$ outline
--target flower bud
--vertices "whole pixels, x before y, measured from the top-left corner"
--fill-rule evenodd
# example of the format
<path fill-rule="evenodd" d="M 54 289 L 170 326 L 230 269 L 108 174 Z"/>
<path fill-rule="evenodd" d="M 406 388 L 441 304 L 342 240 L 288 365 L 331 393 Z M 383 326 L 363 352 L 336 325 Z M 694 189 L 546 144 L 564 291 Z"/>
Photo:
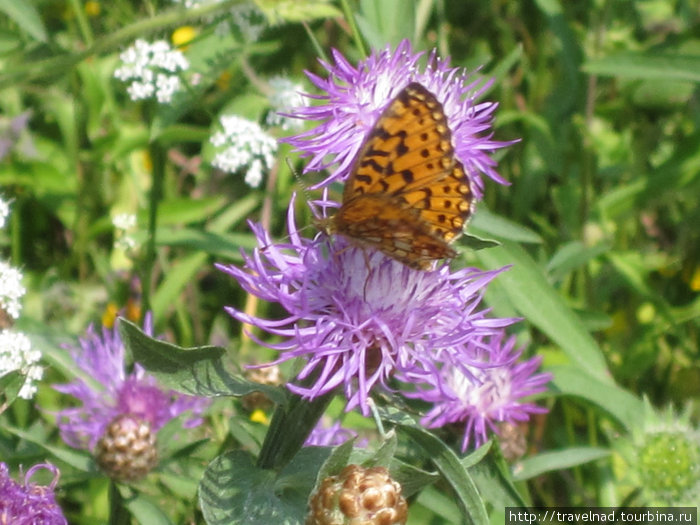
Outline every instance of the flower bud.
<path fill-rule="evenodd" d="M 365 468 L 358 465 L 348 465 L 338 475 L 325 478 L 310 499 L 310 508 L 305 525 L 404 525 L 407 519 L 407 504 L 401 493 L 401 485 L 391 478 L 386 468 L 382 467 Z"/>

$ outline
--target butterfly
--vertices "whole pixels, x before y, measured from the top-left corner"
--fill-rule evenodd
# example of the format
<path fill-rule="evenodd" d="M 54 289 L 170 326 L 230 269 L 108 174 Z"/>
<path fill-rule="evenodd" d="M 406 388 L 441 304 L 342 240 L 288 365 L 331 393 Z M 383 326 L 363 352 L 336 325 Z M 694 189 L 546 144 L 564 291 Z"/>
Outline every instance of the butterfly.
<path fill-rule="evenodd" d="M 456 157 L 446 116 L 442 105 L 432 93 L 419 83 L 412 82 L 400 91 L 388 104 L 367 136 L 352 167 L 351 174 L 345 185 L 342 204 L 335 215 L 323 221 L 322 228 L 330 234 L 337 233 L 362 246 L 372 247 L 412 268 L 426 270 L 431 268 L 436 260 L 455 257 L 457 253 L 449 244 L 460 236 L 473 210 L 474 194 L 464 167 Z"/>

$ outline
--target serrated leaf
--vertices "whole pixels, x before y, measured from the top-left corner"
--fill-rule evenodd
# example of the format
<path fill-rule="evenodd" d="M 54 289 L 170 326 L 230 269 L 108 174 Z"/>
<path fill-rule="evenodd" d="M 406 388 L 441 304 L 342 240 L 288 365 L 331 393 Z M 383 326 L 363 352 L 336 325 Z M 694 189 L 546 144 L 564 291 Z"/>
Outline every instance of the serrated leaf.
<path fill-rule="evenodd" d="M 224 348 L 211 346 L 185 348 L 150 337 L 134 324 L 120 317 L 119 322 L 119 332 L 126 348 L 138 362 L 157 378 L 162 385 L 187 394 L 207 397 L 230 396 L 243 396 L 259 390 L 276 403 L 284 403 L 286 398 L 284 391 L 278 388 L 257 384 L 226 370 L 222 358 L 226 352 Z"/>
<path fill-rule="evenodd" d="M 257 468 L 254 464 L 252 456 L 242 451 L 233 451 L 216 458 L 207 466 L 199 488 L 199 500 L 202 512 L 208 525 L 267 525 L 271 524 L 290 525 L 298 525 L 302 523 L 306 507 L 306 498 L 302 496 L 301 490 L 294 490 L 290 487 L 277 487 L 274 471 Z"/>

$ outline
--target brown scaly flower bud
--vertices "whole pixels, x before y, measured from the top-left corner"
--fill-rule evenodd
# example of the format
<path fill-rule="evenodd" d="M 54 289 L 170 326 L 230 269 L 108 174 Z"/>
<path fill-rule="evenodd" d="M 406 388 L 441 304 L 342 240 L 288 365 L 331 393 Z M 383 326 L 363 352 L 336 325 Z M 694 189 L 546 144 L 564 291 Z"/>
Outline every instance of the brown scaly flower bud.
<path fill-rule="evenodd" d="M 95 452 L 96 460 L 102 470 L 113 479 L 120 481 L 136 481 L 146 476 L 157 464 L 156 435 L 151 430 L 151 426 L 149 422 L 129 414 L 122 414 L 113 419 L 98 442 Z"/>
<path fill-rule="evenodd" d="M 358 465 L 348 465 L 338 475 L 325 478 L 310 498 L 310 508 L 305 525 L 405 525 L 407 518 L 407 504 L 401 493 L 401 485 L 391 478 L 386 468 L 382 467 L 365 468 Z"/>
<path fill-rule="evenodd" d="M 513 462 L 521 458 L 527 450 L 526 426 L 505 422 L 499 425 L 499 440 L 503 457 L 509 462 Z"/>
<path fill-rule="evenodd" d="M 279 367 L 276 365 L 266 367 L 250 369 L 246 370 L 245 374 L 248 380 L 264 385 L 279 386 L 282 382 L 282 378 Z M 251 412 L 257 409 L 266 410 L 270 408 L 273 404 L 267 396 L 261 392 L 253 392 L 241 398 L 244 407 Z"/>

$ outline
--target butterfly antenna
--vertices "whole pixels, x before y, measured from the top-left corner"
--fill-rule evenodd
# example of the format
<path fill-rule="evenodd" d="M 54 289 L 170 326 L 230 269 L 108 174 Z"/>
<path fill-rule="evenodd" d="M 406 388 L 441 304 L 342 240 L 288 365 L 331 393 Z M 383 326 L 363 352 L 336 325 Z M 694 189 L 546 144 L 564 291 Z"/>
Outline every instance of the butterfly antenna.
<path fill-rule="evenodd" d="M 291 160 L 288 156 L 285 159 L 288 166 L 295 178 L 307 201 L 311 203 L 313 199 L 306 183 L 302 180 L 300 175 L 293 165 Z"/>

